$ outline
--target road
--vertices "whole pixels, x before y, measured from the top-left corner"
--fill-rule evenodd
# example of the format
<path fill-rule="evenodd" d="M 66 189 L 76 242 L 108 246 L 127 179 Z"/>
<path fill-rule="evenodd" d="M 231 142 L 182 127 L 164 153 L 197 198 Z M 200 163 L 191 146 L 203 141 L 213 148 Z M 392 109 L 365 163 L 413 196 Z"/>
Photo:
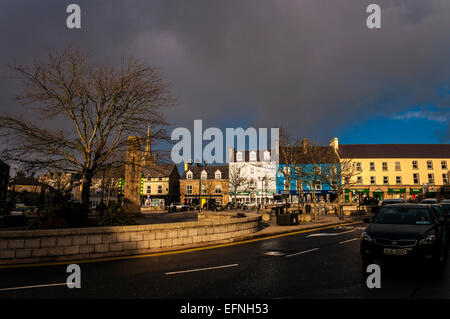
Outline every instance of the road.
<path fill-rule="evenodd" d="M 0 269 L 0 299 L 67 298 L 148 298 L 168 299 L 223 298 L 228 299 L 297 298 L 450 298 L 450 268 L 448 264 L 442 273 L 412 265 L 381 266 L 381 289 L 369 289 L 366 285 L 366 273 L 362 267 L 359 255 L 359 236 L 366 225 L 357 224 L 351 226 L 318 230 L 295 235 L 284 236 L 218 248 L 190 252 L 114 261 L 89 263 L 80 263 L 81 271 L 81 289 L 69 289 L 65 284 L 67 276 L 66 265 L 47 266 L 23 268 Z"/>

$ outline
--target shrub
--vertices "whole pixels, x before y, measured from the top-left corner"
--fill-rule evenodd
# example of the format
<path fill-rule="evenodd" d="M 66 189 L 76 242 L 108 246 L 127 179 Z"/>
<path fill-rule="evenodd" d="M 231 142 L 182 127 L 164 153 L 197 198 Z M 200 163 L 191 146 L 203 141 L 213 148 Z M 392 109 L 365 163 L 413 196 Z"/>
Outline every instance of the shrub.
<path fill-rule="evenodd" d="M 111 203 L 106 209 L 100 219 L 99 226 L 120 226 L 131 225 L 136 224 L 132 217 L 125 213 L 123 209 L 119 204 L 115 203 Z"/>
<path fill-rule="evenodd" d="M 65 228 L 84 227 L 88 226 L 88 218 L 89 208 L 86 206 L 79 203 L 64 203 L 49 208 L 48 210 L 40 212 L 37 218 L 31 223 L 30 228 L 35 229 L 48 229 Z"/>

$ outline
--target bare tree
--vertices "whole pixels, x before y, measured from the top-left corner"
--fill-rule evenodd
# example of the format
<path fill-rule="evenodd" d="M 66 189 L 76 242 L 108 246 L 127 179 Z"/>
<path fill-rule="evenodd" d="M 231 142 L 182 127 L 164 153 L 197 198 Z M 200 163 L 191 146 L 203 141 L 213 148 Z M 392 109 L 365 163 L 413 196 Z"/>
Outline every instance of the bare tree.
<path fill-rule="evenodd" d="M 237 192 L 247 189 L 248 183 L 248 179 L 243 173 L 243 165 L 239 164 L 234 164 L 229 166 L 229 185 L 230 189 L 234 194 L 234 202 L 236 206 L 237 204 Z"/>
<path fill-rule="evenodd" d="M 9 67 L 22 86 L 22 93 L 17 96 L 17 100 L 31 107 L 32 121 L 22 116 L 7 114 L 0 115 L 0 134 L 5 140 L 6 148 L 2 151 L 3 159 L 20 163 L 25 166 L 39 168 L 43 167 L 79 173 L 82 179 L 82 203 L 89 204 L 89 190 L 94 175 L 103 167 L 110 164 L 114 153 L 124 150 L 128 135 L 141 135 L 149 123 L 154 127 L 163 127 L 158 130 L 153 130 L 152 140 L 156 140 L 165 136 L 164 126 L 167 124 L 160 110 L 176 101 L 170 95 L 169 85 L 163 81 L 160 71 L 136 58 L 123 58 L 116 65 L 96 64 L 90 61 L 88 56 L 76 49 L 70 47 L 62 51 L 49 51 L 48 61 L 36 62 L 29 66 L 14 64 Z M 52 128 L 43 125 L 48 120 L 52 121 Z M 54 128 L 58 123 L 63 129 Z"/>
<path fill-rule="evenodd" d="M 38 181 L 51 186 L 56 190 L 58 194 L 62 195 L 63 198 L 68 197 L 71 191 L 73 186 L 74 178 L 73 174 L 67 173 L 60 171 L 50 171 L 46 174 L 39 176 Z"/>
<path fill-rule="evenodd" d="M 279 135 L 280 145 L 279 149 L 280 153 L 279 165 L 277 171 L 278 174 L 284 177 L 286 194 L 286 202 L 289 197 L 291 182 L 296 179 L 296 168 L 299 162 L 299 157 L 300 139 L 291 137 L 287 130 L 283 128 L 280 128 Z"/>
<path fill-rule="evenodd" d="M 344 191 L 352 186 L 356 185 L 357 181 L 354 177 L 360 173 L 357 169 L 350 154 L 340 154 L 332 149 L 329 150 L 327 162 L 323 165 L 322 176 L 322 181 L 329 186 L 337 195 L 336 201 L 339 218 L 342 219 L 342 203 L 341 201 L 344 195 Z"/>
<path fill-rule="evenodd" d="M 299 154 L 299 162 L 295 171 L 296 179 L 303 184 L 306 184 L 311 191 L 311 195 L 313 206 L 314 219 L 317 219 L 317 202 L 316 191 L 321 188 L 323 176 L 323 166 L 328 160 L 328 148 L 310 143 L 308 143 L 305 138 L 302 142 L 301 154 Z"/>

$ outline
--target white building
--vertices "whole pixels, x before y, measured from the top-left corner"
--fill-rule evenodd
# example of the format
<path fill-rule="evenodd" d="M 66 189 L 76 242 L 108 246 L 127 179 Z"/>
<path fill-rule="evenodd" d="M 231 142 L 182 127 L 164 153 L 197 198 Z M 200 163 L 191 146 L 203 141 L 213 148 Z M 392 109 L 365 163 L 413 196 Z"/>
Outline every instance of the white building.
<path fill-rule="evenodd" d="M 257 204 L 262 203 L 269 204 L 273 202 L 273 194 L 276 193 L 276 180 L 277 162 L 271 160 L 271 150 L 261 152 L 255 151 L 237 151 L 231 148 L 229 151 L 229 189 L 230 201 L 234 201 L 235 193 L 238 202 L 253 202 Z M 233 179 L 239 179 L 243 180 L 241 185 L 237 183 L 233 185 Z M 234 189 L 238 184 L 237 191 Z"/>

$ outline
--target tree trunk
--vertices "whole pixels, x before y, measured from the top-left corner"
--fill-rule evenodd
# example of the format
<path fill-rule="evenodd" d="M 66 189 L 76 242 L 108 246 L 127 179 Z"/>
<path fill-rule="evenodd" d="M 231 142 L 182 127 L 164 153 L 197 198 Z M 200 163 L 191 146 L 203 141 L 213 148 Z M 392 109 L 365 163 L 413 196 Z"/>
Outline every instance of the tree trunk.
<path fill-rule="evenodd" d="M 338 195 L 336 201 L 337 199 L 337 206 L 339 219 L 342 220 L 343 218 L 341 208 L 341 202 L 340 195 Z"/>
<path fill-rule="evenodd" d="M 88 207 L 89 207 L 90 193 L 90 188 L 92 184 L 93 173 L 87 170 L 83 172 L 82 181 L 81 201 L 82 204 L 87 206 Z"/>
<path fill-rule="evenodd" d="M 317 213 L 316 196 L 316 190 L 314 186 L 312 194 L 313 208 L 314 220 L 318 219 L 317 218 Z"/>

